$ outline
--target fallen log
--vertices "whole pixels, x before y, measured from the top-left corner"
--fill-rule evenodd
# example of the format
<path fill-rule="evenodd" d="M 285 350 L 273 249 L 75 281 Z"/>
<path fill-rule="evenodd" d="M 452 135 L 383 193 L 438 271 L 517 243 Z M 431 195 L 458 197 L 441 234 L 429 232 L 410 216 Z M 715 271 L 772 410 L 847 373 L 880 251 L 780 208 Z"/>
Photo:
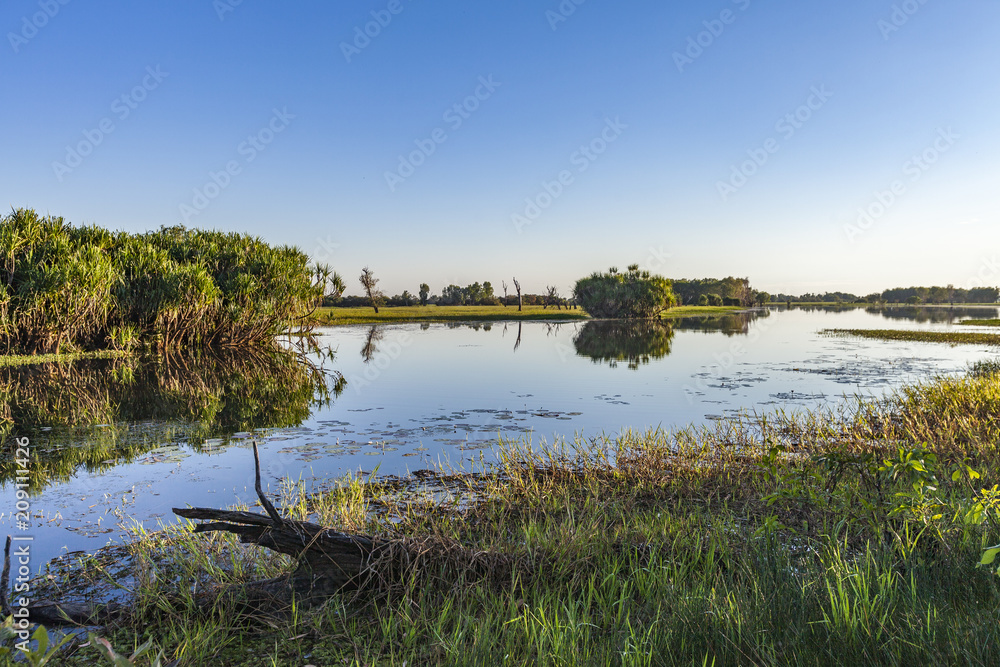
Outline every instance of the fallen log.
<path fill-rule="evenodd" d="M 173 509 L 173 513 L 183 518 L 209 521 L 196 525 L 194 533 L 226 532 L 238 535 L 242 543 L 253 544 L 288 555 L 297 560 L 296 569 L 288 576 L 250 585 L 273 594 L 285 586 L 289 595 L 294 594 L 298 600 L 306 601 L 319 597 L 324 598 L 340 591 L 360 588 L 365 582 L 369 564 L 390 542 L 386 540 L 380 541 L 368 536 L 345 534 L 310 522 L 296 521 L 283 518 L 263 492 L 261 484 L 259 453 L 255 442 L 253 448 L 255 464 L 255 490 L 267 516 L 249 512 L 200 508 Z"/>
<path fill-rule="evenodd" d="M 263 492 L 258 447 L 254 444 L 255 490 L 266 515 L 251 512 L 206 508 L 174 508 L 172 512 L 183 518 L 206 521 L 195 526 L 194 533 L 226 532 L 237 535 L 242 543 L 255 545 L 290 556 L 297 562 L 289 575 L 230 587 L 205 595 L 200 605 L 208 610 L 222 597 L 240 609 L 252 613 L 279 613 L 294 601 L 301 608 L 317 604 L 342 591 L 377 591 L 388 593 L 418 575 L 425 585 L 444 584 L 449 586 L 460 580 L 469 583 L 487 581 L 496 586 L 508 587 L 517 580 L 523 583 L 535 568 L 525 554 L 516 555 L 468 549 L 454 541 L 436 537 L 418 538 L 383 538 L 343 533 L 314 523 L 283 518 Z M 72 625 L 88 626 L 105 625 L 122 619 L 132 612 L 132 606 L 119 603 L 62 603 L 40 600 L 29 605 L 29 621 L 47 626 Z M 1 583 L 8 591 L 9 537 Z M 4 612 L 9 603 L 4 595 Z"/>

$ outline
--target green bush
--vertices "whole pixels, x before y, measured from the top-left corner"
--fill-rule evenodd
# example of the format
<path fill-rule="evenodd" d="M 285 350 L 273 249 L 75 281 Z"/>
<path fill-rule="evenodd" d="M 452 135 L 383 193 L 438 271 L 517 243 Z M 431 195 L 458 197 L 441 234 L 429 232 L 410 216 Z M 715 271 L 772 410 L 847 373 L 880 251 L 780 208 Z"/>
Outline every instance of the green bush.
<path fill-rule="evenodd" d="M 0 219 L 0 353 L 43 353 L 74 349 L 96 349 L 143 343 L 167 349 L 191 345 L 222 346 L 264 342 L 319 303 L 334 274 L 324 267 L 310 267 L 306 254 L 291 246 L 272 247 L 260 239 L 241 234 L 186 229 L 179 226 L 141 234 L 112 232 L 96 227 L 74 227 L 58 217 L 41 217 L 34 210 L 18 209 Z"/>
<path fill-rule="evenodd" d="M 574 299 L 594 318 L 622 319 L 650 319 L 658 317 L 662 312 L 677 303 L 669 280 L 660 276 L 652 275 L 647 271 L 640 271 L 638 265 L 630 265 L 626 273 L 620 273 L 614 268 L 603 274 L 596 272 L 589 277 L 578 280 L 574 288 Z"/>

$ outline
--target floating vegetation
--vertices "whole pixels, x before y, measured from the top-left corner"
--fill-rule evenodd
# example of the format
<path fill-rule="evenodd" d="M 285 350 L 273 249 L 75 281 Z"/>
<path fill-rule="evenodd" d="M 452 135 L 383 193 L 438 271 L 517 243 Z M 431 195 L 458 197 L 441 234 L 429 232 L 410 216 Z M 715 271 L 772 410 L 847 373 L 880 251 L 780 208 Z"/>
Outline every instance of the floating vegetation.
<path fill-rule="evenodd" d="M 954 345 L 961 344 L 975 344 L 1000 345 L 1000 334 L 973 332 L 906 330 L 854 329 L 824 329 L 821 333 L 825 335 L 836 336 L 851 336 L 877 340 L 950 343 Z"/>

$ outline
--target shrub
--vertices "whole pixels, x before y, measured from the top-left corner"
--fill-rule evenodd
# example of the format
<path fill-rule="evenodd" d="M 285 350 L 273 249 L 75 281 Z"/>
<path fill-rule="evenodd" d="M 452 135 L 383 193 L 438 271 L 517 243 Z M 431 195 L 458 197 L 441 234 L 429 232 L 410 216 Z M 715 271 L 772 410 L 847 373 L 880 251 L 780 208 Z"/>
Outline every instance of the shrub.
<path fill-rule="evenodd" d="M 647 271 L 640 271 L 638 265 L 631 265 L 625 273 L 620 273 L 613 267 L 606 273 L 595 273 L 588 277 L 578 280 L 574 288 L 574 299 L 594 318 L 622 319 L 649 319 L 658 317 L 662 312 L 677 303 L 669 280 L 660 276 L 652 275 Z"/>
<path fill-rule="evenodd" d="M 74 227 L 58 217 L 41 217 L 34 210 L 18 209 L 0 220 L 0 352 L 60 352 L 63 347 L 82 349 L 131 346 L 140 340 L 161 347 L 242 345 L 267 341 L 321 301 L 332 274 L 326 267 L 310 267 L 307 255 L 292 246 L 272 247 L 260 239 L 240 234 L 170 227 L 142 234 L 109 231 L 95 227 Z"/>

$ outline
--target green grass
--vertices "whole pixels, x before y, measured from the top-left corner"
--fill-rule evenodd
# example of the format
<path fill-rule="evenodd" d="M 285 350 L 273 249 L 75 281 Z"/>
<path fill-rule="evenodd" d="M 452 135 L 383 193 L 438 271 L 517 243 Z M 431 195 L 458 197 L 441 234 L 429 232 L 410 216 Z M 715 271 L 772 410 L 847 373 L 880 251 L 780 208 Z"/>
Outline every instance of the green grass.
<path fill-rule="evenodd" d="M 124 577 L 136 600 L 136 617 L 107 636 L 123 653 L 151 638 L 170 657 L 192 665 L 540 664 L 813 665 L 997 664 L 1000 658 L 1000 575 L 978 564 L 985 548 L 1000 542 L 1000 380 L 993 371 L 910 386 L 881 402 L 859 401 L 837 412 L 755 415 L 674 432 L 660 430 L 540 446 L 525 440 L 499 443 L 496 463 L 483 462 L 427 480 L 343 479 L 328 492 L 307 496 L 300 486 L 285 485 L 284 509 L 293 519 L 310 516 L 338 530 L 422 541 L 424 567 L 365 595 L 344 594 L 313 610 L 291 609 L 272 619 L 240 618 L 231 599 L 199 612 L 196 592 L 287 571 L 290 563 L 229 536 L 192 534 L 183 528 L 136 536 L 128 562 L 116 556 L 52 574 L 49 585 L 66 587 Z M 509 554 L 512 571 L 455 574 L 452 548 L 457 544 L 476 553 Z M 89 648 L 59 664 L 95 664 Z"/>
<path fill-rule="evenodd" d="M 880 340 L 897 341 L 936 342 L 954 344 L 975 344 L 1000 345 L 1000 334 L 993 334 L 973 332 L 949 332 L 914 330 L 849 329 L 825 329 L 820 333 L 836 336 L 849 336 Z"/>
<path fill-rule="evenodd" d="M 968 320 L 961 321 L 957 323 L 961 325 L 988 326 L 996 327 L 1000 326 L 1000 319 L 970 319 Z"/>
<path fill-rule="evenodd" d="M 319 308 L 313 315 L 313 321 L 320 325 L 345 325 L 379 323 L 419 322 L 536 320 L 563 321 L 590 319 L 589 315 L 581 309 L 557 309 L 553 307 L 525 306 L 521 312 L 514 306 L 398 306 L 394 307 L 381 307 L 377 315 L 371 307 L 345 307 Z M 672 309 L 663 315 L 664 319 L 709 314 L 722 314 L 743 310 L 735 307 L 685 306 Z"/>
<path fill-rule="evenodd" d="M 99 350 L 98 351 L 52 354 L 12 355 L 0 355 L 0 368 L 50 363 L 64 363 L 84 359 L 114 359 L 129 356 L 130 352 L 122 351 Z"/>

